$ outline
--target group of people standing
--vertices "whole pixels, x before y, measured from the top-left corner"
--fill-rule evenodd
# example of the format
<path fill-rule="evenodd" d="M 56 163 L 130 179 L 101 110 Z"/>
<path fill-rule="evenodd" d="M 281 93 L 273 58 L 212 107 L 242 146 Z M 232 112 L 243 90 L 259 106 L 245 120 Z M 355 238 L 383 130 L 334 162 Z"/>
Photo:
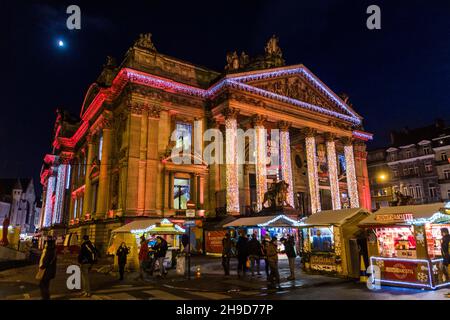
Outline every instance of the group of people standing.
<path fill-rule="evenodd" d="M 167 272 L 164 266 L 164 261 L 167 253 L 168 247 L 168 243 L 162 236 L 157 236 L 155 245 L 151 249 L 148 245 L 148 241 L 145 236 L 141 236 L 139 255 L 140 273 L 140 280 L 146 280 L 147 272 L 152 276 L 155 269 L 156 263 L 158 263 L 159 271 L 159 276 L 163 277 L 167 275 Z M 150 256 L 153 255 L 153 257 Z"/>
<path fill-rule="evenodd" d="M 236 242 L 232 239 L 230 233 L 227 233 L 222 241 L 223 248 L 222 255 L 222 265 L 226 276 L 230 276 L 230 261 L 232 257 L 237 257 L 238 262 L 237 273 L 238 277 L 245 276 L 249 268 L 252 278 L 255 274 L 255 266 L 257 275 L 261 275 L 260 268 L 261 260 L 265 261 L 265 271 L 267 279 L 271 284 L 279 286 L 280 282 L 280 277 L 278 267 L 278 241 L 277 237 L 271 237 L 266 234 L 261 243 L 253 233 L 249 241 L 245 233 L 241 233 Z M 287 256 L 289 261 L 290 273 L 288 280 L 295 280 L 295 259 L 297 255 L 295 248 L 295 241 L 293 235 L 288 235 L 287 238 L 280 239 L 285 248 L 284 252 Z"/>

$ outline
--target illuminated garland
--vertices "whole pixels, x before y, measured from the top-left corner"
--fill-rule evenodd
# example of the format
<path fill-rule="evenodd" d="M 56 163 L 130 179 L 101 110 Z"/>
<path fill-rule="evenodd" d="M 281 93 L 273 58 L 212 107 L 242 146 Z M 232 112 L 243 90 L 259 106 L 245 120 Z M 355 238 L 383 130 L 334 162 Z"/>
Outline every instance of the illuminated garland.
<path fill-rule="evenodd" d="M 350 199 L 350 208 L 359 208 L 359 199 L 358 192 L 356 175 L 354 158 L 353 147 L 352 145 L 345 145 L 344 148 L 346 166 L 347 186 Z"/>
<path fill-rule="evenodd" d="M 52 216 L 52 224 L 58 224 L 62 222 L 61 219 L 62 207 L 64 196 L 65 191 L 66 175 L 66 171 L 67 165 L 63 164 L 62 164 L 58 166 L 58 170 L 56 184 L 56 192 L 55 205 L 53 209 L 54 213 Z"/>
<path fill-rule="evenodd" d="M 238 180 L 239 176 L 237 162 L 238 155 L 236 147 L 237 145 L 237 120 L 234 118 L 228 118 L 225 120 L 226 138 L 226 200 L 227 212 L 237 214 L 240 212 L 239 201 L 239 182 Z"/>
<path fill-rule="evenodd" d="M 266 140 L 266 129 L 262 126 L 255 126 L 256 142 L 256 182 L 257 210 L 259 211 L 263 209 L 264 194 L 267 190 L 267 169 L 266 167 L 267 163 Z"/>
<path fill-rule="evenodd" d="M 274 218 L 268 221 L 257 225 L 259 227 L 265 227 L 281 219 L 282 219 L 286 220 L 292 224 L 292 226 L 299 226 L 301 225 L 300 222 L 290 218 L 284 215 L 279 215 Z"/>
<path fill-rule="evenodd" d="M 289 184 L 287 196 L 287 201 L 293 208 L 294 206 L 293 184 L 292 173 L 291 163 L 290 140 L 289 131 L 281 131 L 280 136 L 280 146 L 281 168 L 282 176 L 284 181 Z"/>
<path fill-rule="evenodd" d="M 316 146 L 314 137 L 305 137 L 306 147 L 307 162 L 308 178 L 310 192 L 311 202 L 311 207 L 312 213 L 316 213 L 321 211 L 321 207 L 319 189 L 318 174 L 317 163 Z"/>
<path fill-rule="evenodd" d="M 373 135 L 371 134 L 359 131 L 354 131 L 353 130 L 352 135 L 363 140 L 373 140 Z"/>
<path fill-rule="evenodd" d="M 52 221 L 52 208 L 53 210 L 52 202 L 52 198 L 54 190 L 54 184 L 55 178 L 52 174 L 48 179 L 47 184 L 46 198 L 45 203 L 45 209 L 43 222 L 43 226 L 46 227 L 50 226 Z"/>
<path fill-rule="evenodd" d="M 326 142 L 327 154 L 328 165 L 330 184 L 333 210 L 341 210 L 341 205 L 339 189 L 338 172 L 337 167 L 335 142 L 332 140 Z"/>
<path fill-rule="evenodd" d="M 427 218 L 420 218 L 412 220 L 409 224 L 414 225 L 423 225 L 427 223 L 434 223 L 436 220 L 443 219 L 446 221 L 450 221 L 450 215 L 442 213 L 443 212 L 435 212 L 431 217 Z"/>
<path fill-rule="evenodd" d="M 166 218 L 165 218 L 160 221 L 160 225 L 168 225 L 172 226 L 178 231 L 184 233 L 186 230 L 178 225 L 173 223 L 169 220 Z M 134 229 L 130 231 L 132 233 L 136 235 L 141 234 L 148 232 L 157 227 L 157 226 L 158 225 L 154 224 L 144 229 Z"/>

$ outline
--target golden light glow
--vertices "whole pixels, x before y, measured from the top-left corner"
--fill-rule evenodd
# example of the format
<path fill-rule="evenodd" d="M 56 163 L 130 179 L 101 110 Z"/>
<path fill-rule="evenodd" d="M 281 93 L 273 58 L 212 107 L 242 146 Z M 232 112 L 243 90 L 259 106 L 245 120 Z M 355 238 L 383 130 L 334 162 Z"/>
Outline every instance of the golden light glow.
<path fill-rule="evenodd" d="M 327 154 L 328 167 L 331 193 L 333 210 L 341 210 L 341 205 L 339 189 L 338 175 L 337 166 L 337 159 L 335 147 L 335 142 L 332 140 L 326 142 Z"/>
<path fill-rule="evenodd" d="M 320 199 L 318 178 L 317 159 L 316 150 L 315 137 L 306 137 L 305 139 L 306 145 L 307 165 L 309 186 L 311 198 L 311 207 L 312 213 L 316 213 L 321 211 L 321 206 Z"/>
<path fill-rule="evenodd" d="M 237 122 L 235 118 L 229 118 L 225 120 L 226 136 L 226 197 L 227 213 L 232 214 L 239 214 L 240 210 L 239 205 L 239 195 L 238 172 L 238 168 L 237 164 L 238 154 L 236 149 L 237 143 Z"/>
<path fill-rule="evenodd" d="M 359 199 L 357 185 L 355 166 L 354 160 L 353 145 L 345 145 L 344 148 L 346 166 L 347 174 L 346 172 L 347 178 L 347 183 L 348 191 L 350 199 L 350 208 L 359 208 Z"/>
<path fill-rule="evenodd" d="M 287 201 L 293 208 L 294 206 L 293 183 L 292 175 L 291 162 L 290 142 L 289 131 L 281 131 L 280 136 L 280 147 L 281 167 L 282 177 L 285 182 L 289 184 L 287 197 Z"/>
<path fill-rule="evenodd" d="M 256 142 L 256 175 L 257 209 L 258 211 L 262 210 L 262 206 L 264 198 L 264 195 L 267 190 L 267 171 L 266 164 L 267 166 L 266 137 L 266 129 L 262 126 L 255 126 Z"/>

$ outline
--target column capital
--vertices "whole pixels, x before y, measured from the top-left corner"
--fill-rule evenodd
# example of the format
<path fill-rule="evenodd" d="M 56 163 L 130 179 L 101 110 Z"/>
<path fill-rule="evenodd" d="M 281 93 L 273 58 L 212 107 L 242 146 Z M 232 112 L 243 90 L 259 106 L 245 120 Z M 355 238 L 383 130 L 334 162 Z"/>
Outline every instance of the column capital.
<path fill-rule="evenodd" d="M 351 137 L 344 137 L 340 139 L 342 143 L 346 146 L 348 146 L 353 145 L 354 139 Z"/>
<path fill-rule="evenodd" d="M 282 131 L 288 131 L 289 129 L 292 125 L 292 123 L 287 121 L 283 121 L 283 120 L 277 123 L 278 128 Z"/>
<path fill-rule="evenodd" d="M 334 133 L 326 132 L 325 134 L 324 132 L 324 137 L 327 142 L 332 142 L 336 140 L 337 139 L 337 135 Z"/>
<path fill-rule="evenodd" d="M 301 129 L 301 134 L 305 137 L 315 137 L 317 134 L 317 130 L 313 128 L 306 127 Z"/>
<path fill-rule="evenodd" d="M 149 118 L 153 118 L 158 119 L 160 118 L 160 113 L 162 110 L 162 108 L 158 105 L 151 105 L 146 107 L 147 115 Z"/>
<path fill-rule="evenodd" d="M 222 109 L 221 113 L 223 114 L 226 119 L 236 119 L 239 113 L 239 109 L 233 108 L 228 106 L 223 109 Z"/>
<path fill-rule="evenodd" d="M 264 126 L 264 124 L 267 120 L 267 116 L 259 115 L 261 114 L 256 114 L 251 117 L 251 120 L 254 127 L 259 126 Z"/>

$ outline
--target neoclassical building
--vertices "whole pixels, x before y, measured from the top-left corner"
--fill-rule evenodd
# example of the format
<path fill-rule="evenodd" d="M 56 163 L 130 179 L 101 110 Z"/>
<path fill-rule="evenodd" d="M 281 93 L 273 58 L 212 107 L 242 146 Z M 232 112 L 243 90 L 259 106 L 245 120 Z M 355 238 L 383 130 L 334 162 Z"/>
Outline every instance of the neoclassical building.
<path fill-rule="evenodd" d="M 339 209 L 343 207 L 370 207 L 371 203 L 366 162 L 365 142 L 373 136 L 363 130 L 361 115 L 356 114 L 346 95 L 338 96 L 303 65 L 286 66 L 276 37 L 269 40 L 262 55 L 250 59 L 245 53 L 229 53 L 224 71 L 218 72 L 159 53 L 152 42 L 150 34 L 140 35 L 119 65 L 109 56 L 99 77 L 88 89 L 78 118 L 59 111 L 56 122 L 52 153 L 45 156 L 41 179 L 44 189 L 41 225 L 44 232 L 67 232 L 90 235 L 99 245 L 106 242 L 112 229 L 140 217 L 172 217 L 182 220 L 187 218 L 186 210 L 194 208 L 197 219 L 202 220 L 215 216 L 256 214 L 262 207 L 264 194 L 273 182 L 284 180 L 289 184 L 288 202 L 305 216 L 326 209 Z M 220 142 L 225 163 L 207 163 L 203 156 L 212 140 Z M 238 144 L 237 132 L 254 128 L 254 143 Z M 189 163 L 179 164 L 173 157 L 174 146 L 188 150 Z M 237 163 L 238 147 L 245 147 L 245 154 L 254 156 L 257 163 Z M 266 164 L 268 156 L 279 155 L 278 165 Z M 206 134 L 210 128 L 223 133 L 223 139 Z M 274 131 L 279 133 L 277 141 L 272 141 Z"/>

